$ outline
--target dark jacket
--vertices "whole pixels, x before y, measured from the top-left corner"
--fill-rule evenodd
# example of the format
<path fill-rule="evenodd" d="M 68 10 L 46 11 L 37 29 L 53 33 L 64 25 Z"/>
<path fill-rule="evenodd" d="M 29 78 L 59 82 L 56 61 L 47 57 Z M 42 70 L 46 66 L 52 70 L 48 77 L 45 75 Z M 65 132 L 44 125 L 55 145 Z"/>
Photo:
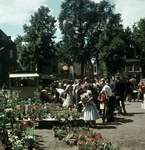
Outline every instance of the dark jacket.
<path fill-rule="evenodd" d="M 123 98 L 124 95 L 125 87 L 124 83 L 120 80 L 116 82 L 115 85 L 115 92 L 117 96 L 122 96 Z"/>
<path fill-rule="evenodd" d="M 115 83 L 113 82 L 109 84 L 110 88 L 111 88 L 113 93 L 115 92 Z"/>

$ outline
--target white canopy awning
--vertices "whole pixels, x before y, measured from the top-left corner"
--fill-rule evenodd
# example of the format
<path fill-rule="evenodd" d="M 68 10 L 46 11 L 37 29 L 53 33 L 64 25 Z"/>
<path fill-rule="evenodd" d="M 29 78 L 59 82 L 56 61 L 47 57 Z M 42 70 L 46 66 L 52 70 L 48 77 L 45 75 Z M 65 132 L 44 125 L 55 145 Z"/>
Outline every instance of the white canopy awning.
<path fill-rule="evenodd" d="M 27 77 L 39 77 L 39 74 L 35 73 L 24 73 L 20 74 L 9 74 L 9 78 L 14 78 Z"/>

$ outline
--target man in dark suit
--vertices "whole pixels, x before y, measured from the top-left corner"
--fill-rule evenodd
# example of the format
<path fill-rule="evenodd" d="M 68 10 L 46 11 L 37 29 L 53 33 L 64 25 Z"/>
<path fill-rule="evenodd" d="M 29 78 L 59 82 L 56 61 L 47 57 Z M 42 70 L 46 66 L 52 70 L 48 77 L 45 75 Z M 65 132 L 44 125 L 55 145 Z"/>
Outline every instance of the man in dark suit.
<path fill-rule="evenodd" d="M 123 82 L 123 81 L 120 80 L 120 77 L 116 76 L 115 81 L 116 79 L 115 86 L 115 90 L 116 98 L 118 99 L 116 99 L 118 103 L 119 109 L 119 115 L 121 113 L 121 109 L 120 102 L 121 100 L 122 106 L 124 113 L 126 113 L 125 105 L 124 102 L 124 98 L 125 86 Z"/>

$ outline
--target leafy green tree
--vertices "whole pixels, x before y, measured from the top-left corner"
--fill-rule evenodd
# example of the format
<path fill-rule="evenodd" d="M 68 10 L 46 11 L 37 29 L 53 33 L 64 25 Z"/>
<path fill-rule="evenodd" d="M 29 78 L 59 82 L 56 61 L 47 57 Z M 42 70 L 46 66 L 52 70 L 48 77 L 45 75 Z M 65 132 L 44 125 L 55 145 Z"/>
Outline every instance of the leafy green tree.
<path fill-rule="evenodd" d="M 134 45 L 136 52 L 136 54 L 140 59 L 143 54 L 145 57 L 145 18 L 141 18 L 139 22 L 134 23 L 133 27 L 133 31 Z"/>
<path fill-rule="evenodd" d="M 96 46 L 99 51 L 98 57 L 99 65 L 100 63 L 100 68 L 102 71 L 104 75 L 104 77 L 109 79 L 110 77 L 119 71 L 123 68 L 124 68 L 125 64 L 126 64 L 125 59 L 123 59 L 126 53 L 126 44 L 123 39 L 124 39 L 125 33 L 124 35 L 124 31 L 121 25 L 122 24 L 118 24 L 108 23 L 103 31 L 103 32 L 100 36 L 99 41 Z M 118 23 L 121 21 L 119 15 L 118 17 L 118 21 L 115 18 L 115 22 L 118 22 Z"/>
<path fill-rule="evenodd" d="M 55 36 L 54 35 L 56 30 L 55 25 L 56 21 L 55 18 L 50 15 L 49 14 L 50 11 L 48 7 L 41 6 L 38 10 L 39 11 L 35 12 L 33 16 L 31 16 L 30 23 L 30 25 L 28 25 L 24 24 L 23 27 L 25 33 L 27 33 L 23 36 L 18 36 L 15 41 L 17 44 L 17 49 L 19 53 L 19 56 L 18 61 L 20 64 L 21 65 L 29 65 L 34 67 L 37 66 L 39 74 L 40 73 L 48 73 L 49 70 L 50 60 L 54 59 L 55 55 L 55 44 L 54 40 Z M 48 70 L 46 69 L 47 67 L 48 69 Z"/>
<path fill-rule="evenodd" d="M 89 61 L 97 54 L 97 50 L 95 47 L 97 41 L 98 41 L 100 33 L 101 33 L 103 29 L 106 25 L 109 19 L 111 23 L 112 16 L 116 16 L 114 13 L 115 6 L 110 4 L 107 0 L 104 0 L 99 3 L 96 3 L 90 0 L 66 0 L 62 3 L 61 8 L 61 12 L 59 16 L 59 25 L 62 35 L 62 41 L 58 43 L 59 54 L 61 54 L 58 56 L 62 56 L 64 57 L 59 57 L 70 63 L 73 61 L 81 63 L 81 76 L 83 77 L 84 64 L 88 61 Z"/>
<path fill-rule="evenodd" d="M 137 55 L 135 55 L 134 44 L 134 38 L 132 30 L 130 27 L 127 27 L 124 32 L 125 34 L 124 41 L 126 44 L 126 58 L 133 58 Z"/>
<path fill-rule="evenodd" d="M 135 23 L 134 22 L 133 29 L 134 44 L 135 52 L 136 56 L 141 59 L 141 65 L 144 77 L 145 77 L 145 18 L 141 18 L 140 21 L 139 21 Z"/>

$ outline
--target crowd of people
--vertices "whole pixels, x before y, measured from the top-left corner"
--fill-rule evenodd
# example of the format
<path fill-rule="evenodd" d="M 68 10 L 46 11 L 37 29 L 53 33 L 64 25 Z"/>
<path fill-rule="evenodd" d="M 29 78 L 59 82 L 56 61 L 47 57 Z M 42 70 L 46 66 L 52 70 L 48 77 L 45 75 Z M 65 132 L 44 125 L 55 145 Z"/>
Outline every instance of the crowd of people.
<path fill-rule="evenodd" d="M 98 83 L 94 80 L 90 79 L 87 77 L 84 78 L 84 80 L 78 79 L 77 83 L 74 81 L 70 80 L 58 81 L 54 81 L 54 83 L 50 85 L 51 94 L 53 94 L 53 96 L 50 101 L 54 101 L 56 103 L 61 102 L 63 107 L 67 107 L 71 112 L 74 107 L 80 113 L 83 109 L 84 111 L 84 120 L 90 122 L 95 126 L 96 126 L 96 120 L 100 118 L 100 116 L 103 112 L 102 110 L 104 106 L 108 106 L 108 114 L 107 122 L 113 122 L 114 120 L 114 110 L 117 110 L 118 114 L 122 113 L 122 108 L 125 114 L 126 112 L 125 104 L 126 98 L 130 103 L 133 98 L 135 100 L 136 97 L 134 97 L 133 92 L 137 87 L 137 83 L 135 78 L 133 76 L 131 80 L 124 78 L 120 79 L 120 77 L 116 76 L 114 81 L 113 81 L 109 84 L 103 77 L 100 82 L 101 83 Z"/>

